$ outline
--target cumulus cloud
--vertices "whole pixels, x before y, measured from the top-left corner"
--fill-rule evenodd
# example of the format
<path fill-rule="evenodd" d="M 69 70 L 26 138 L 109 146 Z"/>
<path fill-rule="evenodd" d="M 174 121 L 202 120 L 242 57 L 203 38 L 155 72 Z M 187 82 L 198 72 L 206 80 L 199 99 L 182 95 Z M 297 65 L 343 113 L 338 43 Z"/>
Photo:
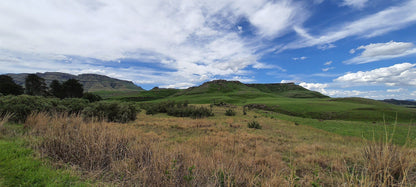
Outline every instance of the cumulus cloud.
<path fill-rule="evenodd" d="M 377 36 L 393 31 L 401 29 L 410 25 L 416 22 L 416 0 L 409 0 L 399 5 L 388 8 L 371 15 L 366 16 L 362 18 L 348 23 L 344 23 L 325 30 L 317 36 L 313 36 L 307 33 L 304 33 L 301 35 L 309 37 L 303 37 L 299 39 L 280 48 L 278 52 L 288 49 L 296 49 L 305 47 L 316 46 L 321 47 L 319 46 L 331 45 L 332 43 L 345 38 L 353 36 L 364 37 L 368 37 L 366 38 Z"/>
<path fill-rule="evenodd" d="M 356 8 L 362 8 L 366 5 L 364 4 L 369 0 L 343 0 L 342 4 L 340 5 L 344 6 L 348 6 Z"/>
<path fill-rule="evenodd" d="M 172 2 L 160 0 L 146 1 L 109 0 L 97 1 L 67 1 L 61 2 L 28 0 L 23 3 L 19 1 L 0 2 L 0 50 L 3 55 L 1 62 L 4 66 L 20 67 L 21 71 L 32 68 L 42 71 L 51 67 L 59 67 L 60 61 L 69 57 L 76 57 L 86 59 L 96 59 L 95 64 L 91 63 L 87 65 L 93 69 L 109 67 L 107 62 L 121 63 L 124 59 L 133 59 L 142 63 L 149 63 L 171 70 L 164 75 L 179 76 L 178 85 L 183 86 L 180 82 L 198 81 L 200 77 L 207 79 L 214 76 L 237 75 L 244 72 L 245 68 L 252 66 L 256 68 L 274 68 L 272 66 L 258 62 L 261 56 L 257 50 L 262 46 L 256 41 L 266 38 L 276 38 L 286 33 L 296 24 L 302 24 L 307 11 L 297 4 L 288 0 L 282 0 L 270 2 L 263 0 L 255 1 L 239 0 L 193 1 L 181 0 Z M 244 28 L 238 23 L 242 18 L 246 18 L 255 31 L 255 35 L 248 37 L 240 35 Z M 35 56 L 45 62 L 50 62 L 47 66 L 35 65 L 21 61 L 14 62 L 12 58 L 31 59 Z M 76 71 L 77 67 L 71 66 L 65 66 L 71 71 Z M 117 72 L 117 67 L 111 69 Z M 3 68 L 2 73 L 8 73 Z M 169 79 L 176 80 L 176 76 Z"/>
<path fill-rule="evenodd" d="M 344 63 L 349 64 L 360 64 L 394 58 L 410 55 L 416 53 L 416 49 L 412 43 L 389 41 L 391 42 L 383 43 L 374 43 L 364 46 L 359 46 L 358 48 L 354 49 L 351 50 L 350 53 L 354 53 L 359 50 L 363 49 L 364 51 L 358 56 L 352 59 L 345 61 L 344 62 Z"/>
<path fill-rule="evenodd" d="M 327 91 L 324 89 L 328 87 L 328 84 L 316 83 L 311 83 L 301 82 L 299 85 L 307 89 L 320 92 L 320 93 L 327 94 Z"/>
<path fill-rule="evenodd" d="M 416 79 L 413 78 L 416 77 L 416 68 L 414 68 L 416 64 L 406 63 L 402 63 L 400 64 L 396 64 L 392 66 L 380 68 L 369 71 L 359 71 L 355 73 L 348 73 L 334 80 L 336 82 L 342 82 L 346 86 L 375 84 L 379 85 L 396 86 L 416 86 Z"/>

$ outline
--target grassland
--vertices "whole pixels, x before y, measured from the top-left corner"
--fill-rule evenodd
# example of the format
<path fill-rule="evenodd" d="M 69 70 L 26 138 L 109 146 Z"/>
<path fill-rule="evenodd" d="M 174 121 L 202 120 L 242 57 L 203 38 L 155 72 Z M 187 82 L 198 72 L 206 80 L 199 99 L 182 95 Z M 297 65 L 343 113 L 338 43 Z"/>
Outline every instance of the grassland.
<path fill-rule="evenodd" d="M 20 156 L 14 156 L 14 152 L 33 163 L 41 163 L 29 167 L 35 172 L 44 166 L 53 172 L 44 175 L 64 176 L 56 181 L 68 184 L 91 185 L 85 181 L 104 186 L 286 186 L 416 186 L 416 128 L 413 124 L 416 110 L 367 99 L 357 98 L 329 98 L 320 96 L 292 85 L 274 85 L 270 87 L 263 85 L 248 86 L 238 82 L 218 81 L 185 90 L 161 89 L 130 93 L 106 93 L 109 100 L 128 101 L 140 101 L 142 109 L 136 120 L 123 124 L 96 120 L 80 115 L 37 113 L 29 116 L 23 125 L 3 125 L 5 120 L 0 122 L 0 147 L 11 151 L 2 151 L 0 162 L 19 163 Z M 147 113 L 146 106 L 152 106 L 159 102 L 168 100 L 179 102 L 187 101 L 191 106 L 202 107 L 212 110 L 213 116 L 200 119 L 192 119 L 188 117 L 173 117 L 163 113 Z M 16 179 L 14 170 L 6 169 L 14 167 L 18 168 L 19 164 L 12 165 L 0 164 L 0 180 L 5 186 L 24 185 L 41 181 L 40 185 L 57 183 L 28 172 L 23 172 L 23 176 Z M 248 123 L 258 123 L 262 128 L 249 128 Z M 235 115 L 227 116 L 225 112 L 231 110 Z M 55 168 L 65 168 L 64 172 Z"/>
<path fill-rule="evenodd" d="M 415 163 L 416 159 L 414 144 L 409 141 L 408 146 L 398 146 L 390 144 L 390 140 L 374 143 L 363 139 L 356 128 L 351 134 L 342 134 L 342 126 L 349 125 L 356 127 L 362 125 L 370 127 L 378 124 L 328 120 L 324 121 L 288 116 L 268 111 L 247 110 L 247 115 L 243 115 L 241 106 L 228 105 L 223 107 L 212 106 L 214 116 L 202 119 L 172 117 L 165 114 L 146 115 L 144 110 L 137 116 L 137 120 L 126 124 L 110 123 L 99 121 L 85 121 L 81 116 L 51 116 L 44 114 L 31 115 L 25 123 L 26 133 L 21 138 L 30 144 L 18 144 L 25 150 L 31 149 L 51 162 L 68 164 L 79 176 L 78 182 L 87 179 L 102 185 L 187 186 L 335 186 L 345 185 L 350 186 L 362 185 L 367 186 L 384 184 L 410 186 L 415 185 L 416 177 Z M 246 125 L 252 121 L 257 121 L 263 129 L 251 129 Z M 339 123 L 340 130 L 331 131 L 325 127 Z M 226 116 L 225 111 L 230 109 L 236 111 L 236 116 Z M 400 133 L 397 126 L 395 137 L 407 136 L 403 133 Z M 377 133 L 384 134 L 384 130 L 374 128 Z M 2 152 L 8 156 L 12 152 Z M 381 154 L 383 158 L 376 156 Z"/>

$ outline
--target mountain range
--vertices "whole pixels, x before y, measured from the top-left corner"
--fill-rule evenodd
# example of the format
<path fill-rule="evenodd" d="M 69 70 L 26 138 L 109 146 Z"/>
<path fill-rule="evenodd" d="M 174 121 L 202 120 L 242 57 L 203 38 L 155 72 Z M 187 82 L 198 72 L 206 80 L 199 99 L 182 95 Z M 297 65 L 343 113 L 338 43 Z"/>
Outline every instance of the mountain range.
<path fill-rule="evenodd" d="M 84 91 L 88 92 L 103 91 L 143 91 L 144 89 L 139 86 L 135 85 L 132 81 L 121 80 L 102 75 L 94 74 L 86 74 L 74 75 L 65 73 L 57 72 L 47 72 L 43 73 L 34 73 L 44 79 L 48 86 L 53 80 L 57 80 L 63 82 L 69 79 L 76 79 L 84 86 Z M 18 74 L 5 74 L 13 78 L 14 81 L 18 84 L 24 86 L 25 82 L 25 78 L 27 77 L 28 73 L 22 73 Z"/>

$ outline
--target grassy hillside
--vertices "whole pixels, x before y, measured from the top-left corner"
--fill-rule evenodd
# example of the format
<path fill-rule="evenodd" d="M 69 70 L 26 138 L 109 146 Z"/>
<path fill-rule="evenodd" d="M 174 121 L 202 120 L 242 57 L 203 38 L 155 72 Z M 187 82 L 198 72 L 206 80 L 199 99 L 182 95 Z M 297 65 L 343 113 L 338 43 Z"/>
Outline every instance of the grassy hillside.
<path fill-rule="evenodd" d="M 246 84 L 247 86 L 255 88 L 263 92 L 270 93 L 272 93 L 287 97 L 294 98 L 328 98 L 328 96 L 326 96 L 318 92 L 312 91 L 309 90 L 293 83 L 276 83 L 272 84 Z"/>
<path fill-rule="evenodd" d="M 344 120 L 355 121 L 378 122 L 385 120 L 390 123 L 395 121 L 397 115 L 397 120 L 402 123 L 410 123 L 416 121 L 416 109 L 408 108 L 403 107 L 369 99 L 357 98 L 330 98 L 319 93 L 310 91 L 302 87 L 292 84 L 254 84 L 248 85 L 235 81 L 216 80 L 202 84 L 201 86 L 190 88 L 164 98 L 151 101 L 158 102 L 166 100 L 179 101 L 188 101 L 195 104 L 209 104 L 222 102 L 239 105 L 256 104 L 267 106 L 266 109 L 280 113 L 300 117 L 325 120 Z"/>

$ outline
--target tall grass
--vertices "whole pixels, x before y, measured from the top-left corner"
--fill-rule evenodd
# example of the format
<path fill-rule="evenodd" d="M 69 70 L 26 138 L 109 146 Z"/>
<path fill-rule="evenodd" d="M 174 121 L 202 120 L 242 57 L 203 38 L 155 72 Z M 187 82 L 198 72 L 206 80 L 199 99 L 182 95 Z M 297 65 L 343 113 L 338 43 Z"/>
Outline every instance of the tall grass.
<path fill-rule="evenodd" d="M 228 138 L 232 135 L 224 132 L 214 136 L 197 138 L 183 144 L 167 141 L 162 141 L 162 137 L 152 132 L 148 133 L 131 126 L 100 121 L 93 121 L 85 122 L 82 117 L 63 115 L 54 117 L 41 113 L 29 115 L 25 125 L 30 129 L 29 134 L 35 138 L 40 136 L 39 141 L 36 147 L 45 155 L 55 160 L 73 165 L 88 173 L 89 177 L 121 185 L 158 186 L 193 186 L 197 185 L 214 186 L 240 186 L 265 185 L 276 185 L 281 183 L 280 170 L 285 168 L 280 160 L 271 160 L 271 155 L 264 153 L 261 157 L 256 151 L 256 145 L 253 141 L 261 138 L 249 136 L 250 141 L 245 142 L 236 138 Z"/>
<path fill-rule="evenodd" d="M 9 120 L 9 119 L 14 115 L 10 113 L 6 113 L 3 115 L 0 114 L 0 138 L 4 133 L 5 135 L 5 129 L 4 124 L 8 122 Z"/>
<path fill-rule="evenodd" d="M 135 123 L 127 124 L 112 123 L 105 121 L 86 121 L 81 116 L 71 115 L 52 115 L 41 113 L 29 115 L 25 123 L 29 136 L 34 139 L 35 146 L 43 155 L 61 163 L 66 163 L 82 170 L 89 179 L 102 181 L 115 185 L 138 186 L 311 186 L 414 186 L 416 179 L 416 153 L 414 147 L 399 146 L 392 144 L 392 138 L 389 134 L 384 141 L 371 141 L 361 144 L 361 140 L 343 137 L 301 125 L 296 126 L 291 123 L 276 123 L 276 119 L 257 117 L 264 129 L 260 131 L 254 131 L 243 125 L 251 120 L 251 113 L 241 118 L 227 118 L 223 116 L 200 119 L 177 118 L 139 114 Z"/>

